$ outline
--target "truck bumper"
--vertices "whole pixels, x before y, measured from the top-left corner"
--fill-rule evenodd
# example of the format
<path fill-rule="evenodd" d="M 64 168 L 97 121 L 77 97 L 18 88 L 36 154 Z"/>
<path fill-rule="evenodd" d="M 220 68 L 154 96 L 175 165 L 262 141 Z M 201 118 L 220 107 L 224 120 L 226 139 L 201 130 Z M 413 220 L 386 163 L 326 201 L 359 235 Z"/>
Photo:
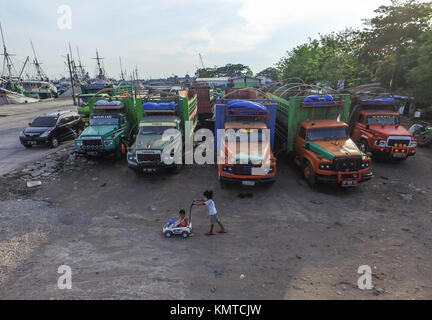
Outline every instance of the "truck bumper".
<path fill-rule="evenodd" d="M 171 169 L 176 167 L 176 164 L 168 165 L 164 163 L 160 162 L 156 163 L 138 163 L 131 161 L 128 158 L 128 168 L 138 172 L 159 172 L 159 171 Z"/>
<path fill-rule="evenodd" d="M 410 156 L 414 156 L 416 153 L 416 148 L 401 148 L 387 147 L 385 148 L 376 148 L 371 150 L 372 153 L 376 156 L 387 158 L 396 159 L 405 159 Z"/>
<path fill-rule="evenodd" d="M 262 184 L 268 184 L 276 182 L 274 177 L 267 177 L 269 178 L 263 177 L 262 178 L 250 179 L 238 178 L 221 176 L 218 178 L 223 182 L 233 184 L 237 184 L 241 185 L 252 186 Z"/>
<path fill-rule="evenodd" d="M 371 171 L 366 173 L 354 172 L 349 172 L 345 173 L 339 172 L 338 174 L 325 176 L 323 175 L 317 175 L 317 180 L 321 182 L 328 183 L 332 183 L 341 185 L 343 187 L 354 187 L 361 183 L 369 180 L 373 177 L 373 173 Z"/>

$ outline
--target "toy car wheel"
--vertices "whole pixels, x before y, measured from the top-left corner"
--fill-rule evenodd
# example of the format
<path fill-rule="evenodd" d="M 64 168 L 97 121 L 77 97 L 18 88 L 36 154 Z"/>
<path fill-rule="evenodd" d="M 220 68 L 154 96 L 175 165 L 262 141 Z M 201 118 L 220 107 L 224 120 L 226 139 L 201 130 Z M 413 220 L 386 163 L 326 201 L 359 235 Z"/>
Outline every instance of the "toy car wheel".
<path fill-rule="evenodd" d="M 171 231 L 166 231 L 165 234 L 166 238 L 171 238 L 173 234 L 172 233 Z"/>
<path fill-rule="evenodd" d="M 188 238 L 189 237 L 189 233 L 185 231 L 182 233 L 183 238 Z"/>

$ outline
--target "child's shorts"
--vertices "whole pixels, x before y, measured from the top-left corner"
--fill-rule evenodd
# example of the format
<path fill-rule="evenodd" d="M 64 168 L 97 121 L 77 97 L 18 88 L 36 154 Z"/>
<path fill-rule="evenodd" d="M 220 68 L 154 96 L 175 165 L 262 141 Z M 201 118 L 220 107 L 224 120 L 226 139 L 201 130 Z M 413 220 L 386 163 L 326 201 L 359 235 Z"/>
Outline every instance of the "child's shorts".
<path fill-rule="evenodd" d="M 215 224 L 219 222 L 219 219 L 217 214 L 213 215 L 210 215 L 210 220 L 211 224 Z"/>

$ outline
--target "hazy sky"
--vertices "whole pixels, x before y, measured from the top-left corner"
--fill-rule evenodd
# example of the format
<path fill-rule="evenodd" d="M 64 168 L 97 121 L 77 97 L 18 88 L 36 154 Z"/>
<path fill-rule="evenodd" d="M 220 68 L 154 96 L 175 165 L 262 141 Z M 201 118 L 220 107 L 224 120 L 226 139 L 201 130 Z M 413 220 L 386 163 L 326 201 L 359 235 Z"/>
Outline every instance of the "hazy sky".
<path fill-rule="evenodd" d="M 52 78 L 67 74 L 63 56 L 68 50 L 68 43 L 71 43 L 74 56 L 78 45 L 83 64 L 93 77 L 96 70 L 95 53 L 96 47 L 104 58 L 105 68 L 109 76 L 120 77 L 119 55 L 127 72 L 137 66 L 140 78 L 166 77 L 174 74 L 183 76 L 187 72 L 193 75 L 200 62 L 198 53 L 202 54 L 205 66 L 224 65 L 228 63 L 240 63 L 249 65 L 255 73 L 273 65 L 290 49 L 322 33 L 342 30 L 348 27 L 358 27 L 362 25 L 361 19 L 372 17 L 374 9 L 383 4 L 390 4 L 389 0 L 243 0 L 116 0 L 59 1 L 53 0 L 34 1 L 30 0 L 0 0 L 0 18 L 9 52 L 17 55 L 13 58 L 19 70 L 27 55 L 33 58 L 30 43 L 31 39 L 45 71 Z M 61 30 L 58 26 L 58 8 L 64 4 L 71 8 L 72 28 Z"/>

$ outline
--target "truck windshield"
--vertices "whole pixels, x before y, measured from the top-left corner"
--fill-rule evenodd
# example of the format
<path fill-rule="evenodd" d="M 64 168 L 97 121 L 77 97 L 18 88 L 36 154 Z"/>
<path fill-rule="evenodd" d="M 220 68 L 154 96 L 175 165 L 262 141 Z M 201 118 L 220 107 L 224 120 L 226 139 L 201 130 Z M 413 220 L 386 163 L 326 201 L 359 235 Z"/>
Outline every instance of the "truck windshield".
<path fill-rule="evenodd" d="M 56 125 L 58 118 L 54 117 L 38 117 L 32 122 L 30 126 L 33 127 L 53 127 Z"/>
<path fill-rule="evenodd" d="M 268 140 L 268 136 L 267 138 L 264 131 L 263 133 L 263 130 L 257 129 L 238 129 L 235 133 L 231 131 L 226 132 L 225 139 L 225 141 L 230 142 L 263 142 Z"/>
<path fill-rule="evenodd" d="M 367 120 L 367 124 L 372 125 L 376 124 L 379 125 L 398 125 L 399 123 L 399 117 L 395 115 L 374 115 L 372 116 L 368 116 Z"/>
<path fill-rule="evenodd" d="M 341 139 L 348 138 L 348 132 L 347 127 L 343 126 L 339 127 L 327 128 L 323 128 L 309 129 L 307 135 L 307 140 L 313 141 L 314 140 L 324 140 Z"/>
<path fill-rule="evenodd" d="M 119 123 L 119 116 L 117 115 L 92 115 L 90 120 L 90 124 L 91 126 L 104 125 L 118 125 Z"/>
<path fill-rule="evenodd" d="M 162 135 L 166 130 L 171 129 L 175 129 L 175 127 L 173 126 L 141 126 L 139 132 L 140 135 Z"/>

